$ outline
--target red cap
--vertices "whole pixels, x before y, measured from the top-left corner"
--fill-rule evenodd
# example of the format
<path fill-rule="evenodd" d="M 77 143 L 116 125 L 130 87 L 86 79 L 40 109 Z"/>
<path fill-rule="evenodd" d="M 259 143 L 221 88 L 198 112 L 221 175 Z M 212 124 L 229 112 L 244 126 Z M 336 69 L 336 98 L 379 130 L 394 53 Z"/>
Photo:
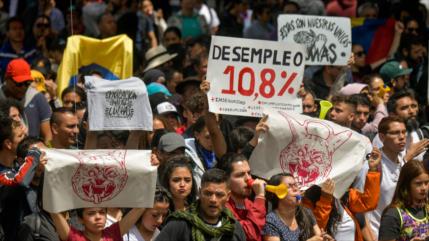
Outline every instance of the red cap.
<path fill-rule="evenodd" d="M 15 59 L 9 62 L 8 66 L 7 67 L 5 76 L 7 77 L 11 77 L 15 82 L 19 83 L 29 81 L 34 79 L 31 76 L 31 70 L 29 65 L 24 59 L 20 58 L 21 59 Z"/>

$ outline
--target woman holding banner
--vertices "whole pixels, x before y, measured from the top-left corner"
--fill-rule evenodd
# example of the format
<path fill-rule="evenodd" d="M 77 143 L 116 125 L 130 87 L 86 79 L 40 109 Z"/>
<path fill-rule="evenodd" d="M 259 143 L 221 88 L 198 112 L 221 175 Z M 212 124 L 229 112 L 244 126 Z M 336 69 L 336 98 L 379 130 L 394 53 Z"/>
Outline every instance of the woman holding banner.
<path fill-rule="evenodd" d="M 152 208 L 145 210 L 138 222 L 137 222 L 123 238 L 124 241 L 149 241 L 154 240 L 158 236 L 160 232 L 159 228 L 163 223 L 169 212 L 170 200 L 169 196 L 166 191 L 158 187 L 155 192 L 154 204 Z"/>
<path fill-rule="evenodd" d="M 380 227 L 379 240 L 383 241 L 400 240 L 404 240 L 419 241 L 428 240 L 429 232 L 429 205 L 428 201 L 429 183 L 429 174 L 427 170 L 425 170 L 423 163 L 419 161 L 413 160 L 408 162 L 402 167 L 392 202 L 384 211 L 381 220 Z"/>

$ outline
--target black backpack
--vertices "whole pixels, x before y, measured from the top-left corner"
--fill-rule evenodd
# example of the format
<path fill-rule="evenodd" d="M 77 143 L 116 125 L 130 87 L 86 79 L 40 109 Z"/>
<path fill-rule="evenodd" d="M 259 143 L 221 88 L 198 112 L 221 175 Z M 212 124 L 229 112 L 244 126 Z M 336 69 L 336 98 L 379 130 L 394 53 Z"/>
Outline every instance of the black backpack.
<path fill-rule="evenodd" d="M 21 225 L 21 227 L 27 226 L 26 230 L 30 229 L 34 241 L 60 241 L 60 240 L 57 233 L 56 234 L 55 228 L 51 223 L 49 220 L 49 217 L 47 217 L 42 213 L 33 213 L 33 214 L 26 216 L 23 221 Z M 18 233 L 18 237 L 20 236 Z"/>

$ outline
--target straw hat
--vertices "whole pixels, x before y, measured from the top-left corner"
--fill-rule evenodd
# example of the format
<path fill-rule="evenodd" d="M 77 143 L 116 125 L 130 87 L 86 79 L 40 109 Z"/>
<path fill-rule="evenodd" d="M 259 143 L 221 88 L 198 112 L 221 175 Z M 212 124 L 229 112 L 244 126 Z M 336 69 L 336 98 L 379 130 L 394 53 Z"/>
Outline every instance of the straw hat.
<path fill-rule="evenodd" d="M 177 56 L 177 54 L 169 54 L 164 46 L 160 45 L 160 46 L 155 47 L 148 50 L 145 54 L 145 59 L 147 63 L 147 65 L 143 72 L 145 72 L 148 70 L 152 69 L 161 65 L 169 61 Z"/>

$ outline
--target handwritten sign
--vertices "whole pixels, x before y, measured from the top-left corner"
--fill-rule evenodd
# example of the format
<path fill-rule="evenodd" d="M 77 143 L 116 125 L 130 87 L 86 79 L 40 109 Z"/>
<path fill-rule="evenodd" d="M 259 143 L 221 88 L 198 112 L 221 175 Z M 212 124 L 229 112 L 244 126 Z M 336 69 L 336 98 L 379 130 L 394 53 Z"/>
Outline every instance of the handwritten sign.
<path fill-rule="evenodd" d="M 303 107 L 301 101 L 297 96 L 297 92 L 302 82 L 303 77 L 304 59 L 304 51 L 302 46 L 293 43 L 287 45 L 278 42 L 214 36 L 212 38 L 208 65 L 207 78 L 210 82 L 210 90 L 208 94 L 209 110 L 216 113 L 244 116 L 252 116 L 259 117 L 263 115 L 263 109 L 267 107 L 272 107 L 277 109 L 301 112 Z"/>
<path fill-rule="evenodd" d="M 150 151 L 132 150 L 70 150 L 46 149 L 46 154 L 49 161 L 45 169 L 43 200 L 45 210 L 52 212 L 59 212 L 72 209 L 86 207 L 152 207 L 157 176 L 156 167 L 150 165 Z"/>
<path fill-rule="evenodd" d="M 112 81 L 90 76 L 85 76 L 85 83 L 88 95 L 89 126 L 91 130 L 152 130 L 152 113 L 145 84 L 142 80 L 134 77 L 124 80 Z"/>
<path fill-rule="evenodd" d="M 339 17 L 326 17 L 316 16 L 294 15 L 285 14 L 285 15 L 278 15 L 278 40 L 282 42 L 302 44 L 304 46 L 307 54 L 305 59 L 306 65 L 347 65 L 347 62 L 351 54 L 351 24 L 349 18 Z"/>
<path fill-rule="evenodd" d="M 280 173 L 288 173 L 292 174 L 304 189 L 310 187 L 311 185 L 323 183 L 326 179 L 331 178 L 336 182 L 336 188 L 334 194 L 337 198 L 341 197 L 344 193 L 348 189 L 359 172 L 363 164 L 367 165 L 365 161 L 365 157 L 367 153 L 371 152 L 372 147 L 368 138 L 349 129 L 328 121 L 318 119 L 295 113 L 272 110 L 267 112 L 268 116 L 267 125 L 269 126 L 269 130 L 255 148 L 249 161 L 253 174 L 268 179 L 273 175 Z"/>

